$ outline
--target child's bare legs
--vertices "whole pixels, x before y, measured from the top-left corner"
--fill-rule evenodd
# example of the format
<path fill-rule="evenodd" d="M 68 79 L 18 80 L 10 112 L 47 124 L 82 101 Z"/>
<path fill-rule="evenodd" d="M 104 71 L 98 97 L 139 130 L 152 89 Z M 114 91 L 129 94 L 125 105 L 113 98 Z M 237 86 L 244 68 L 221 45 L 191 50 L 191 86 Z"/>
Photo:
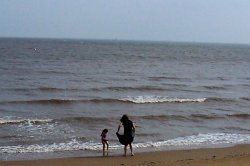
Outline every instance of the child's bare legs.
<path fill-rule="evenodd" d="M 105 144 L 103 142 L 103 157 L 105 154 Z"/>
<path fill-rule="evenodd" d="M 105 156 L 105 149 L 107 149 L 107 156 L 108 154 L 109 145 L 108 142 L 102 142 L 103 146 L 103 156 Z M 106 145 L 107 147 L 108 148 L 105 147 Z"/>
<path fill-rule="evenodd" d="M 107 152 L 109 148 L 109 143 L 107 141 L 106 143 L 107 147 Z"/>

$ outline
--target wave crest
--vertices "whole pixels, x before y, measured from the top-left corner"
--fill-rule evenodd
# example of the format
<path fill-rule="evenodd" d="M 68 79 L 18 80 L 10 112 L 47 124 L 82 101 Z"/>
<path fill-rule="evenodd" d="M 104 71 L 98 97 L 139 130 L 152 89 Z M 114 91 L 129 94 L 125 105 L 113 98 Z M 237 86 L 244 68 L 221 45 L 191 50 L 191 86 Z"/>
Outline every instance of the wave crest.
<path fill-rule="evenodd" d="M 0 124 L 21 124 L 25 123 L 30 124 L 35 124 L 48 123 L 54 120 L 50 119 L 0 119 Z"/>
<path fill-rule="evenodd" d="M 141 148 L 146 147 L 154 147 L 173 146 L 179 146 L 183 147 L 187 146 L 190 148 L 192 148 L 192 146 L 204 146 L 209 145 L 228 144 L 232 144 L 230 145 L 238 144 L 249 143 L 250 141 L 250 136 L 249 134 L 245 134 L 217 133 L 209 133 L 205 134 L 201 134 L 188 136 L 175 138 L 170 140 L 155 142 L 137 143 L 134 147 L 138 148 L 141 147 Z"/>
<path fill-rule="evenodd" d="M 194 99 L 190 98 L 173 98 L 158 96 L 139 96 L 131 97 L 133 96 L 128 96 L 128 97 L 120 99 L 122 101 L 130 102 L 139 104 L 148 103 L 161 103 L 165 102 L 174 103 L 179 103 L 196 102 L 203 102 L 207 99 L 205 98 L 198 98 Z"/>
<path fill-rule="evenodd" d="M 154 142 L 152 141 L 135 143 L 133 144 L 134 148 L 138 148 L 157 147 L 155 148 L 164 147 L 178 147 L 187 148 L 191 149 L 197 146 L 204 146 L 224 144 L 228 144 L 232 145 L 237 144 L 250 143 L 250 135 L 248 134 L 221 133 L 208 133 L 206 134 L 202 134 L 179 137 L 163 141 L 158 141 Z M 27 145 L 5 146 L 0 146 L 0 153 L 7 153 L 11 154 L 16 153 L 30 153 L 53 152 L 72 151 L 83 150 L 94 151 L 98 151 L 102 150 L 102 144 L 95 142 L 83 142 L 77 139 L 73 139 L 67 142 L 48 144 L 41 144 Z M 112 144 L 109 148 L 115 150 L 124 148 L 123 146 L 117 143 L 118 144 Z"/>

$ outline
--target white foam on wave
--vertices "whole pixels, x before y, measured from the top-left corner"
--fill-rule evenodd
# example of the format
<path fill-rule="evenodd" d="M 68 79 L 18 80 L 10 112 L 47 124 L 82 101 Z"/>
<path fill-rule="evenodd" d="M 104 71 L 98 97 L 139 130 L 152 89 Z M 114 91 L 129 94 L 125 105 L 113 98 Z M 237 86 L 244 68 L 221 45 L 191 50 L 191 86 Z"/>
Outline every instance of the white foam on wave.
<path fill-rule="evenodd" d="M 4 146 L 0 147 L 0 153 L 33 153 L 50 152 L 66 151 L 85 150 L 100 150 L 102 147 L 103 146 L 99 143 L 87 142 L 83 143 L 78 141 L 75 139 L 74 139 L 69 142 L 63 143 L 44 144 L 42 145 L 34 144 L 36 145 L 27 145 L 9 146 Z"/>
<path fill-rule="evenodd" d="M 130 96 L 126 97 L 119 100 L 124 101 L 132 102 L 137 104 L 150 103 L 156 103 L 171 102 L 169 103 L 175 102 L 179 103 L 192 102 L 203 102 L 207 99 L 205 98 L 194 98 L 196 99 L 188 98 L 173 98 L 161 96 Z"/>
<path fill-rule="evenodd" d="M 0 118 L 0 124 L 16 124 L 25 123 L 29 124 L 40 123 L 47 123 L 52 121 L 52 119 L 22 119 L 16 118 L 18 119 L 6 118 Z"/>
<path fill-rule="evenodd" d="M 134 148 L 163 147 L 169 147 L 167 146 L 176 147 L 186 147 L 191 148 L 195 146 L 206 146 L 212 145 L 227 144 L 232 145 L 239 144 L 250 143 L 250 134 L 240 134 L 220 133 L 210 133 L 206 134 L 202 134 L 180 137 L 164 141 L 153 142 L 135 143 L 133 145 Z M 38 145 L 39 144 L 31 145 L 6 146 L 0 146 L 0 153 L 31 153 L 50 152 L 75 151 L 79 150 L 98 151 L 102 151 L 102 144 L 94 142 L 83 142 L 73 139 L 71 141 L 63 143 L 58 143 Z M 116 150 L 124 147 L 119 144 L 111 144 L 110 149 Z"/>
<path fill-rule="evenodd" d="M 154 147 L 173 146 L 183 146 L 181 147 L 190 146 L 199 146 L 210 145 L 229 144 L 233 144 L 231 145 L 237 144 L 250 143 L 250 135 L 248 134 L 239 134 L 221 133 L 210 133 L 206 134 L 202 134 L 194 135 L 190 136 L 180 137 L 173 139 L 164 141 L 154 142 L 139 143 L 134 146 L 137 147 L 141 147 L 139 148 L 146 147 Z"/>

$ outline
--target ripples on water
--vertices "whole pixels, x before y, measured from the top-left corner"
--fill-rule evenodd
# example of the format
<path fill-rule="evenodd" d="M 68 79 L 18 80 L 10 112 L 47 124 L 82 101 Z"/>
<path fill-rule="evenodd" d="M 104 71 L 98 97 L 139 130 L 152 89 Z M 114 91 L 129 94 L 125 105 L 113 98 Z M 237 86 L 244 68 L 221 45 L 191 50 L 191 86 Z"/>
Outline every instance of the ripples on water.
<path fill-rule="evenodd" d="M 138 152 L 146 148 L 155 150 L 164 149 L 195 148 L 199 147 L 229 145 L 244 143 L 250 143 L 250 130 L 248 124 L 249 119 L 250 81 L 250 46 L 244 45 L 232 45 L 150 42 L 103 41 L 81 40 L 15 39 L 0 39 L 0 130 L 0 159 L 6 160 L 74 156 L 101 155 L 100 133 L 103 128 L 108 128 L 112 153 L 119 153 L 122 149 L 117 140 L 115 134 L 120 117 L 126 112 L 136 124 L 136 136 L 134 146 Z"/>

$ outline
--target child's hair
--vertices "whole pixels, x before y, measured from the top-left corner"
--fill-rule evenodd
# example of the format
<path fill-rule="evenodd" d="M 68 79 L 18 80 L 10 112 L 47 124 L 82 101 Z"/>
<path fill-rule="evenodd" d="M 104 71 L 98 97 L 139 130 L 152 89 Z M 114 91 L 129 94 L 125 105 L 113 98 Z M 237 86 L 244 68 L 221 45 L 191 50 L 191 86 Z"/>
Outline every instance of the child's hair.
<path fill-rule="evenodd" d="M 102 133 L 103 132 L 107 133 L 108 131 L 108 129 L 104 128 L 106 129 L 103 129 Z"/>

